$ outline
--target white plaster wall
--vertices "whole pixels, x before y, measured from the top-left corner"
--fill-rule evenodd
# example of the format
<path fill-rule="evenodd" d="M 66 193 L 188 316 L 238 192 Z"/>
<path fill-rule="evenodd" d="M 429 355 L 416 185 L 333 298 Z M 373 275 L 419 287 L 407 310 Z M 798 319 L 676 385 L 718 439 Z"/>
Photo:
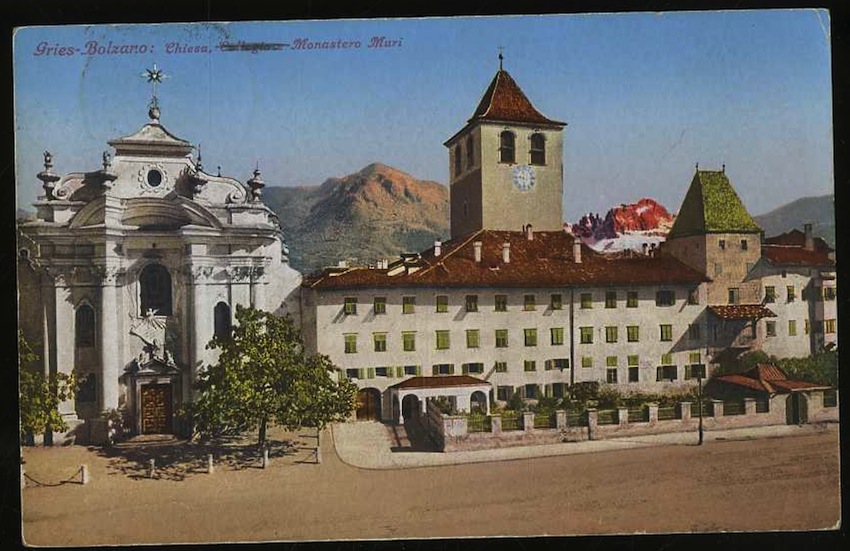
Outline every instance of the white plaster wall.
<path fill-rule="evenodd" d="M 555 382 L 569 383 L 569 370 L 545 370 L 545 361 L 556 358 L 569 358 L 569 316 L 568 295 L 563 296 L 563 310 L 549 309 L 550 294 L 560 292 L 556 289 L 535 291 L 482 289 L 403 289 L 319 292 L 315 295 L 315 331 L 308 339 L 315 338 L 319 352 L 329 355 L 334 363 L 343 369 L 391 366 L 420 365 L 422 375 L 431 375 L 433 364 L 455 363 L 455 374 L 460 375 L 462 363 L 484 363 L 484 374 L 471 374 L 487 380 L 495 386 L 518 386 L 533 383 L 543 385 Z M 360 387 L 373 387 L 382 390 L 402 380 L 394 377 L 376 377 L 363 381 L 356 381 Z M 416 331 L 416 352 L 405 352 L 402 348 L 402 331 Z M 358 337 L 358 352 L 353 354 L 344 353 L 344 337 L 345 333 L 356 333 Z M 436 330 L 449 330 L 451 347 L 447 350 L 436 350 Z M 345 296 L 358 297 L 358 315 L 343 315 L 343 304 Z M 387 335 L 387 352 L 374 352 L 373 335 L 384 331 Z M 495 348 L 495 329 L 508 329 L 509 348 Z M 387 314 L 375 315 L 372 306 L 374 296 L 387 296 Z M 417 301 L 415 314 L 402 314 L 402 296 L 416 296 Z M 471 349 L 466 346 L 466 329 L 479 329 L 480 347 Z M 550 327 L 564 327 L 564 344 L 555 346 L 550 344 Z M 523 332 L 524 328 L 536 328 L 538 333 L 537 346 L 525 347 Z M 508 295 L 508 312 L 494 312 L 495 294 Z M 465 297 L 469 294 L 478 294 L 478 312 L 465 312 Z M 523 311 L 523 295 L 534 293 L 537 298 L 535 311 Z M 436 313 L 436 295 L 449 296 L 448 313 Z M 494 371 L 496 361 L 507 361 L 508 371 L 500 374 Z M 536 360 L 537 371 L 524 372 L 524 360 Z"/>
<path fill-rule="evenodd" d="M 762 278 L 763 290 L 772 285 L 776 290 L 776 301 L 764 304 L 778 317 L 760 320 L 760 334 L 765 334 L 762 343 L 762 349 L 768 354 L 781 358 L 806 356 L 812 353 L 812 339 L 811 330 L 806 332 L 806 320 L 810 320 L 811 302 L 802 300 L 803 289 L 807 287 L 811 281 L 808 268 L 786 271 L 786 277 L 782 277 L 781 273 L 766 275 Z M 768 337 L 766 333 L 766 323 L 773 320 L 776 324 L 776 337 Z M 796 293 L 794 301 L 788 302 L 786 286 L 793 285 Z M 796 336 L 789 335 L 788 320 L 796 320 Z"/>
<path fill-rule="evenodd" d="M 575 341 L 576 381 L 606 381 L 607 366 L 606 361 L 607 356 L 616 356 L 618 360 L 618 385 L 623 387 L 636 386 L 647 388 L 670 386 L 669 383 L 656 383 L 657 366 L 661 365 L 662 354 L 672 353 L 674 364 L 678 366 L 676 384 L 685 382 L 685 365 L 690 363 L 688 354 L 700 351 L 702 363 L 706 363 L 705 348 L 708 333 L 705 324 L 705 288 L 701 285 L 699 305 L 687 305 L 688 292 L 693 286 L 677 285 L 673 286 L 616 287 L 604 288 L 576 288 L 575 293 Z M 639 384 L 628 382 L 628 355 L 639 355 Z M 673 290 L 675 294 L 675 306 L 656 306 L 656 291 L 663 289 Z M 581 328 L 593 326 L 593 344 L 581 344 Z M 617 295 L 617 308 L 605 308 L 605 291 L 615 291 Z M 627 291 L 638 291 L 638 308 L 626 308 Z M 627 341 L 627 328 L 631 325 L 639 326 L 639 341 L 632 343 Z M 672 341 L 661 341 L 661 324 L 672 324 Z M 617 326 L 617 343 L 606 343 L 606 326 Z M 593 308 L 581 309 L 581 293 L 591 293 L 593 297 Z M 700 340 L 689 340 L 688 329 L 691 324 L 700 324 Z M 593 368 L 582 368 L 582 356 L 592 357 Z"/>

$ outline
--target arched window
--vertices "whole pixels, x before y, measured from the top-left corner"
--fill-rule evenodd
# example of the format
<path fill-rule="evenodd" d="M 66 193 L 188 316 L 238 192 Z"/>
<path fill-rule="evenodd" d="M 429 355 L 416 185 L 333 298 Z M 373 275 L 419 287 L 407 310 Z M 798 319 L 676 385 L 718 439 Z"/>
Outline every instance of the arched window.
<path fill-rule="evenodd" d="M 95 316 L 94 309 L 87 304 L 82 304 L 77 309 L 75 315 L 75 342 L 77 347 L 82 348 L 89 348 L 95 346 Z"/>
<path fill-rule="evenodd" d="M 515 135 L 511 132 L 506 130 L 500 133 L 500 162 L 505 163 L 515 163 Z"/>
<path fill-rule="evenodd" d="M 467 138 L 466 145 L 467 165 L 467 169 L 471 169 L 474 165 L 474 155 L 473 142 L 473 138 L 471 135 Z"/>
<path fill-rule="evenodd" d="M 150 308 L 158 315 L 172 315 L 172 299 L 171 278 L 169 272 L 164 266 L 157 264 L 150 264 L 143 269 L 140 275 L 139 280 L 141 288 L 141 315 L 146 315 Z"/>
<path fill-rule="evenodd" d="M 546 160 L 545 149 L 545 138 L 543 134 L 539 133 L 533 133 L 530 138 L 530 163 L 534 165 L 545 165 Z"/>
<path fill-rule="evenodd" d="M 454 172 L 456 178 L 461 172 L 462 153 L 460 143 L 454 148 Z"/>
<path fill-rule="evenodd" d="M 227 338 L 231 336 L 232 329 L 231 316 L 231 308 L 224 302 L 218 302 L 214 309 L 214 336 L 218 338 Z"/>

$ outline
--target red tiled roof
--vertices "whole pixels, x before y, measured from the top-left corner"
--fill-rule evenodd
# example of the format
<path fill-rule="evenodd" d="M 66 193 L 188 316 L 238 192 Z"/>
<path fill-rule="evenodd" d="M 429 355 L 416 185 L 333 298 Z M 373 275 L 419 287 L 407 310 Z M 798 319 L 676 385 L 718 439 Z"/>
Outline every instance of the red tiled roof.
<path fill-rule="evenodd" d="M 813 250 L 806 250 L 802 246 L 788 245 L 773 245 L 767 244 L 762 247 L 762 254 L 771 264 L 780 265 L 826 266 L 833 266 L 835 262 L 828 257 L 829 249 Z"/>
<path fill-rule="evenodd" d="M 739 304 L 737 305 L 715 305 L 709 306 L 709 310 L 718 317 L 725 320 L 744 320 L 759 319 L 765 317 L 776 317 L 776 315 L 768 308 L 760 304 Z"/>
<path fill-rule="evenodd" d="M 534 107 L 508 72 L 500 69 L 496 74 L 469 121 L 478 120 L 487 120 L 550 124 L 563 126 L 565 123 L 547 118 Z"/>
<path fill-rule="evenodd" d="M 788 393 L 796 391 L 815 390 L 822 390 L 829 389 L 829 385 L 822 385 L 805 381 L 789 380 L 784 372 L 776 366 L 771 364 L 760 364 L 744 373 L 719 376 L 714 379 L 721 382 L 744 387 L 759 391 L 771 393 Z"/>
<path fill-rule="evenodd" d="M 581 245 L 582 263 L 575 263 L 573 256 L 573 236 L 561 231 L 535 232 L 531 241 L 523 232 L 480 230 L 468 235 L 443 243 L 441 256 L 435 256 L 433 248 L 424 251 L 416 261 L 419 267 L 416 271 L 390 276 L 387 269 L 350 268 L 336 275 L 331 271 L 305 279 L 303 286 L 321 289 L 335 289 L 385 287 L 552 287 L 575 285 L 696 284 L 708 280 L 705 276 L 670 256 L 660 255 L 651 257 L 638 254 L 605 255 Z M 473 242 L 482 242 L 482 262 L 475 262 Z M 502 262 L 502 248 L 504 243 L 510 243 L 510 263 Z"/>
<path fill-rule="evenodd" d="M 783 371 L 773 364 L 757 364 L 757 366 L 745 373 L 749 376 L 767 381 L 787 380 L 787 377 Z"/>
<path fill-rule="evenodd" d="M 490 385 L 489 382 L 466 375 L 453 375 L 449 376 L 440 376 L 426 377 L 422 376 L 412 377 L 401 382 L 391 386 L 390 388 L 402 389 L 417 388 L 441 388 L 461 386 L 475 386 Z"/>
<path fill-rule="evenodd" d="M 766 238 L 765 243 L 769 245 L 777 245 L 803 247 L 805 243 L 805 233 L 797 229 L 794 229 L 790 231 L 776 236 Z M 828 252 L 832 250 L 826 242 L 826 241 L 819 237 L 814 237 L 814 247 L 816 251 Z"/>
<path fill-rule="evenodd" d="M 769 392 L 768 390 L 761 381 L 739 374 L 731 374 L 716 377 L 715 380 L 722 382 L 745 387 L 758 391 Z"/>

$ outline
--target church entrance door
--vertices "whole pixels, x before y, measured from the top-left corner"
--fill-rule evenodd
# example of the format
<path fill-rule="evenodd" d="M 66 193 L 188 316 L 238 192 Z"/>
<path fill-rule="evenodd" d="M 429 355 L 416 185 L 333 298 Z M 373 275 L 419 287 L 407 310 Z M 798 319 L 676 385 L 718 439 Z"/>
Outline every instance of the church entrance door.
<path fill-rule="evenodd" d="M 172 388 L 170 384 L 151 384 L 142 386 L 141 391 L 142 434 L 166 434 L 172 432 Z"/>

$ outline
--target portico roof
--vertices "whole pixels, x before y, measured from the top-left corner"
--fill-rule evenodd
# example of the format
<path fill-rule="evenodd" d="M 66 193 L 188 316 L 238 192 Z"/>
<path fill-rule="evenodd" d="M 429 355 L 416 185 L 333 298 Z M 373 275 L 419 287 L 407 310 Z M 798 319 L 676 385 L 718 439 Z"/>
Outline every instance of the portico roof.
<path fill-rule="evenodd" d="M 785 373 L 775 365 L 769 364 L 758 364 L 757 366 L 743 373 L 724 375 L 714 378 L 719 382 L 773 394 L 778 393 L 786 393 L 817 390 L 828 390 L 831 386 L 804 381 L 788 379 Z"/>
<path fill-rule="evenodd" d="M 400 390 L 411 389 L 433 389 L 464 386 L 492 386 L 489 382 L 466 375 L 454 375 L 452 376 L 436 376 L 428 377 L 422 376 L 412 377 L 389 387 Z"/>
<path fill-rule="evenodd" d="M 761 304 L 738 304 L 736 305 L 717 305 L 709 306 L 709 311 L 721 319 L 726 320 L 746 320 L 759 319 L 765 317 L 776 317 L 776 315 L 768 308 Z"/>

